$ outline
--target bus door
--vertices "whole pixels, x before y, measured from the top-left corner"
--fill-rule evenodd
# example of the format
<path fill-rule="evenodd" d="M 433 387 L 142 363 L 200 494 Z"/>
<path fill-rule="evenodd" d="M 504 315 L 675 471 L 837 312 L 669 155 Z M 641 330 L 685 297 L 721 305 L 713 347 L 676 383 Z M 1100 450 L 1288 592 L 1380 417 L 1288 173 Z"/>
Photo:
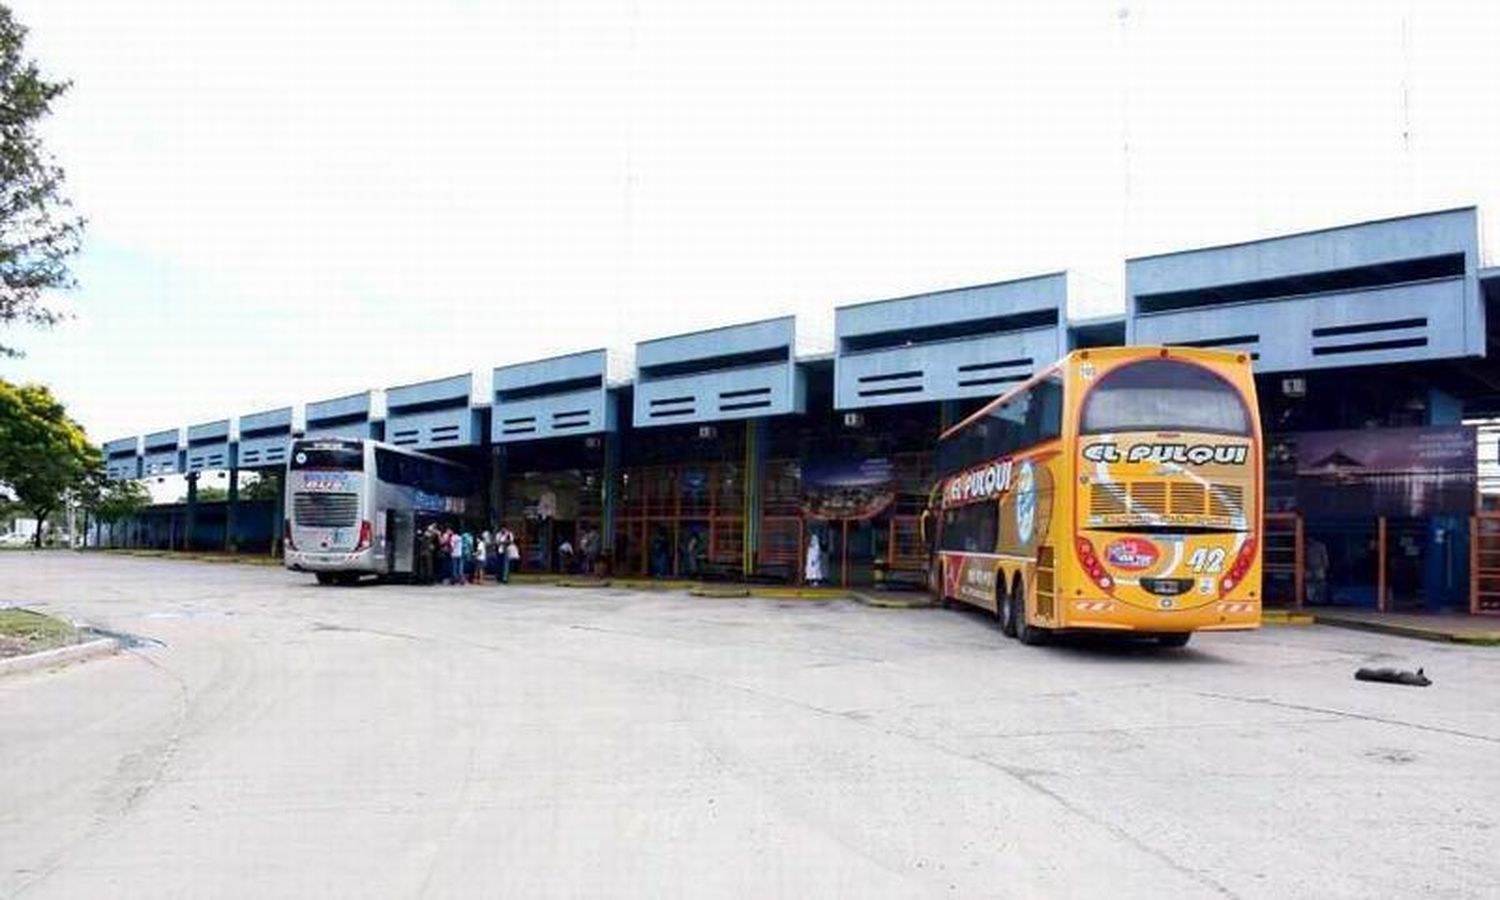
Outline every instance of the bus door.
<path fill-rule="evenodd" d="M 410 574 L 415 571 L 416 535 L 415 511 L 390 509 L 386 513 L 385 530 L 387 571 L 391 573 Z"/>

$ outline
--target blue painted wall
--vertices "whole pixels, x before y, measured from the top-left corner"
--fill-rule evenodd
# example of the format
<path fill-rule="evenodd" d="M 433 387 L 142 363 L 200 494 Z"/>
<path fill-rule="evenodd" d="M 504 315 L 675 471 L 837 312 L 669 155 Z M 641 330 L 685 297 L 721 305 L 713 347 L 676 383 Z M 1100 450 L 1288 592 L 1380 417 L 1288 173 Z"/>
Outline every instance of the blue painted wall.
<path fill-rule="evenodd" d="M 368 391 L 310 403 L 306 407 L 305 436 L 309 438 L 328 438 L 341 437 L 359 439 L 375 437 L 375 429 L 371 420 L 372 394 Z"/>
<path fill-rule="evenodd" d="M 291 406 L 279 409 L 242 416 L 239 421 L 238 460 L 240 468 L 279 467 L 285 465 L 287 452 L 292 435 L 293 413 Z"/>
<path fill-rule="evenodd" d="M 230 439 L 230 421 L 225 419 L 214 422 L 189 426 L 187 433 L 186 466 L 188 472 L 230 468 L 236 465 Z"/>
<path fill-rule="evenodd" d="M 1127 339 L 1134 344 L 1185 344 L 1245 350 L 1255 355 L 1257 372 L 1269 372 L 1379 364 L 1484 355 L 1485 317 L 1477 275 L 1479 258 L 1476 210 L 1468 208 L 1346 226 L 1252 242 L 1134 259 L 1127 261 Z M 1191 291 L 1228 298 L 1192 308 L 1152 311 L 1167 296 Z M 1333 274 L 1358 272 L 1373 277 L 1371 285 L 1338 287 Z M 1276 293 L 1252 299 L 1233 299 L 1260 284 Z M 1453 261 L 1440 275 L 1417 263 L 1440 259 Z"/>
<path fill-rule="evenodd" d="M 480 413 L 472 407 L 473 377 L 470 373 L 387 389 L 386 440 L 392 444 L 423 450 L 481 445 L 484 437 L 480 427 Z"/>
<path fill-rule="evenodd" d="M 1067 353 L 1066 311 L 1068 278 L 1063 272 L 1024 279 L 842 307 L 836 310 L 835 408 L 846 409 L 997 395 Z M 888 344 L 905 336 L 899 345 L 869 348 L 870 343 Z"/>
<path fill-rule="evenodd" d="M 802 412 L 806 405 L 805 377 L 794 362 L 795 320 L 791 316 L 641 342 L 636 345 L 636 370 L 632 421 L 635 428 L 723 421 Z"/>
<path fill-rule="evenodd" d="M 141 478 L 140 437 L 129 437 L 106 442 L 102 447 L 105 457 L 106 473 L 109 478 L 115 480 L 129 480 Z"/>
<path fill-rule="evenodd" d="M 607 386 L 607 354 L 605 350 L 595 350 L 532 362 L 496 368 L 492 374 L 491 440 L 497 444 L 541 439 L 552 437 L 610 432 L 616 430 L 615 401 Z"/>
<path fill-rule="evenodd" d="M 144 450 L 142 460 L 142 471 L 145 476 L 150 476 L 183 473 L 184 465 L 179 453 L 180 433 L 178 428 L 147 434 L 144 439 Z"/>

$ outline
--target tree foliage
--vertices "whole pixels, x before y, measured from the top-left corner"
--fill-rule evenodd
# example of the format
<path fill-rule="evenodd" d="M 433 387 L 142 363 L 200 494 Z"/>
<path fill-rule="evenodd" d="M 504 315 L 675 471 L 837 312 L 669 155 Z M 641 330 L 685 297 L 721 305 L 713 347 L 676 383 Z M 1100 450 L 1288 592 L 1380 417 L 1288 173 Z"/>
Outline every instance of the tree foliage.
<path fill-rule="evenodd" d="M 91 480 L 103 464 L 101 451 L 89 443 L 82 427 L 67 415 L 65 407 L 45 386 L 32 384 L 18 386 L 0 378 L 0 486 L 38 520 L 37 545 L 47 518 L 71 497 L 82 498 L 90 489 Z"/>
<path fill-rule="evenodd" d="M 61 315 L 42 301 L 43 291 L 71 287 L 74 282 L 66 262 L 78 249 L 84 223 L 63 194 L 64 171 L 46 151 L 34 126 L 52 111 L 52 104 L 71 86 L 69 81 L 47 81 L 23 51 L 28 30 L 15 20 L 9 8 L 0 3 L 0 325 L 21 322 L 44 326 L 56 323 Z M 15 356 L 17 351 L 0 343 L 0 355 Z"/>
<path fill-rule="evenodd" d="M 130 480 L 106 480 L 101 486 L 95 499 L 89 509 L 100 522 L 111 525 L 131 518 L 139 514 L 151 505 L 151 496 L 146 487 L 138 481 Z"/>
<path fill-rule="evenodd" d="M 209 485 L 198 487 L 196 494 L 196 503 L 211 503 L 228 501 L 228 492 L 227 488 Z M 178 497 L 178 503 L 187 503 L 189 494 L 185 493 Z"/>
<path fill-rule="evenodd" d="M 248 480 L 241 486 L 239 494 L 241 500 L 250 501 L 278 501 L 278 481 L 281 477 L 281 473 L 272 471 L 259 474 L 252 480 Z"/>

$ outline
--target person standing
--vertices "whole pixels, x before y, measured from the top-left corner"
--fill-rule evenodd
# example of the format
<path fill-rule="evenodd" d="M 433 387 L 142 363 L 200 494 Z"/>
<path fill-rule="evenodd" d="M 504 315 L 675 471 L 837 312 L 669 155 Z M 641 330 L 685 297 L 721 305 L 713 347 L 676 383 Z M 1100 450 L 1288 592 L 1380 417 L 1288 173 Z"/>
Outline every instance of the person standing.
<path fill-rule="evenodd" d="M 431 558 L 428 552 L 428 531 L 424 529 L 417 532 L 414 537 L 414 578 L 417 583 L 422 584 L 430 583 L 431 578 Z"/>
<path fill-rule="evenodd" d="M 485 574 L 487 569 L 489 534 L 486 530 L 474 543 L 474 553 L 473 560 L 474 564 L 472 581 L 476 584 L 483 584 Z"/>
<path fill-rule="evenodd" d="M 560 571 L 565 574 L 571 574 L 574 570 L 574 560 L 575 552 L 572 542 L 565 536 L 558 547 Z"/>
<path fill-rule="evenodd" d="M 505 562 L 503 572 L 504 580 L 508 585 L 511 572 L 519 568 L 521 557 L 518 544 L 513 533 L 509 529 L 505 529 Z"/>
<path fill-rule="evenodd" d="M 498 544 L 497 533 L 486 529 L 481 536 L 481 541 L 485 548 L 485 564 L 483 568 L 485 575 L 493 578 L 498 582 Z"/>
<path fill-rule="evenodd" d="M 1327 602 L 1327 582 L 1330 565 L 1328 551 L 1326 545 L 1316 537 L 1307 541 L 1305 565 L 1306 590 L 1306 602 L 1312 605 L 1320 605 Z"/>
<path fill-rule="evenodd" d="M 463 543 L 460 534 L 450 529 L 444 534 L 449 557 L 450 570 L 449 581 L 450 585 L 461 585 L 463 581 L 464 560 Z"/>
<path fill-rule="evenodd" d="M 441 531 L 435 523 L 430 523 L 427 528 L 423 550 L 429 560 L 428 570 L 430 577 L 429 584 L 435 584 L 445 578 L 447 562 L 445 558 Z"/>
<path fill-rule="evenodd" d="M 821 543 L 817 532 L 813 531 L 810 538 L 806 556 L 804 576 L 805 583 L 812 586 L 818 586 L 824 581 L 824 575 Z"/>
<path fill-rule="evenodd" d="M 591 527 L 585 529 L 580 538 L 580 549 L 583 557 L 584 575 L 598 575 L 598 566 L 600 537 L 598 531 Z"/>
<path fill-rule="evenodd" d="M 472 563 L 474 551 L 474 538 L 472 532 L 464 528 L 459 537 L 461 549 L 460 563 L 461 567 L 460 572 L 461 583 L 467 584 L 472 578 Z"/>
<path fill-rule="evenodd" d="M 689 579 L 697 579 L 700 574 L 700 565 L 701 545 L 699 533 L 695 530 L 691 530 L 688 535 L 683 552 L 683 560 L 679 570 Z"/>

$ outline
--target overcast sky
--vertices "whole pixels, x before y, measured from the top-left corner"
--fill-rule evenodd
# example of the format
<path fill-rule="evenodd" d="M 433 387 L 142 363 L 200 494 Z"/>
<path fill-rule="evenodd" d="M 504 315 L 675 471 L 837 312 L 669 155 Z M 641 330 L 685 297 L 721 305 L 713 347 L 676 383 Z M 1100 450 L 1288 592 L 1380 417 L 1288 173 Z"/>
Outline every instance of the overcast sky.
<path fill-rule="evenodd" d="M 97 441 L 511 362 L 795 311 L 805 348 L 829 347 L 834 305 L 1073 267 L 1116 285 L 1072 309 L 1074 316 L 1117 310 L 1123 257 L 1476 202 L 1492 236 L 1500 209 L 1500 119 L 1493 110 L 1500 73 L 1500 3 L 953 2 L 637 0 L 622 2 L 98 0 L 9 0 L 47 71 L 76 81 L 45 131 L 90 226 L 77 291 L 60 298 L 78 317 L 51 332 L 9 331 L 29 359 L 0 362 L 5 377 L 50 382 Z"/>

